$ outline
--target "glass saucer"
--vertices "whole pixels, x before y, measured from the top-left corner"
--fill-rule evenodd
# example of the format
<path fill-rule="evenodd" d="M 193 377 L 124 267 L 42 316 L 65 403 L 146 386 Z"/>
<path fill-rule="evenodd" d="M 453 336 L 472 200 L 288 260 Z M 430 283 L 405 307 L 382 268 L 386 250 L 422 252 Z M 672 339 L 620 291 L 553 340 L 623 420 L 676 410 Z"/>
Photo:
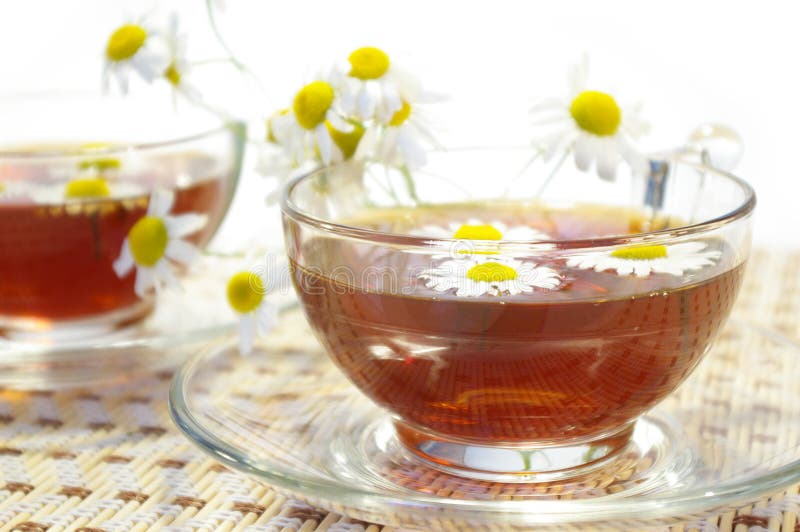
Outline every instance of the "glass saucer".
<path fill-rule="evenodd" d="M 256 477 L 288 496 L 361 520 L 400 527 L 428 530 L 518 530 L 532 528 L 563 528 L 566 524 L 612 528 L 646 528 L 696 520 L 706 515 L 740 507 L 800 481 L 800 346 L 775 333 L 733 320 L 689 380 L 637 424 L 631 444 L 602 467 L 579 477 L 545 483 L 502 483 L 464 479 L 429 467 L 411 456 L 398 444 L 387 415 L 359 393 L 334 366 L 313 339 L 299 311 L 285 312 L 280 324 L 252 356 L 238 357 L 231 340 L 217 340 L 185 364 L 175 375 L 170 393 L 170 412 L 178 427 L 203 450 L 226 465 Z"/>
<path fill-rule="evenodd" d="M 210 339 L 231 333 L 236 329 L 237 319 L 226 302 L 225 287 L 229 276 L 243 267 L 243 257 L 207 255 L 203 257 L 181 281 L 182 289 L 169 289 L 159 295 L 154 311 L 144 319 L 131 325 L 114 329 L 81 330 L 79 334 L 66 334 L 56 331 L 51 338 L 40 332 L 27 337 L 24 333 L 16 333 L 11 337 L 0 337 L 0 388 L 31 389 L 55 389 L 113 383 L 138 377 L 143 374 L 172 370 Z M 295 300 L 293 289 L 281 285 L 269 296 L 274 303 L 284 307 L 292 305 Z"/>

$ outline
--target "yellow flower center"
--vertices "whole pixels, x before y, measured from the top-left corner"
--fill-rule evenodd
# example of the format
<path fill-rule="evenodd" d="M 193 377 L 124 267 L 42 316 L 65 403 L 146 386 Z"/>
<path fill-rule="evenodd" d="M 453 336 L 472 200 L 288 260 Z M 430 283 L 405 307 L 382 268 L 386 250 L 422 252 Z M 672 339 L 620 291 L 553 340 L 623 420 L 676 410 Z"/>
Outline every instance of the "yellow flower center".
<path fill-rule="evenodd" d="M 356 151 L 359 143 L 365 132 L 365 128 L 359 123 L 352 123 L 353 127 L 350 132 L 342 132 L 333 127 L 330 123 L 326 121 L 326 126 L 333 142 L 342 152 L 345 159 L 351 159 Z"/>
<path fill-rule="evenodd" d="M 289 112 L 289 108 L 284 108 L 272 114 L 267 120 L 266 127 L 267 125 L 267 140 L 272 143 L 278 144 L 279 142 L 275 135 L 273 127 L 273 123 L 276 118 L 287 115 Z"/>
<path fill-rule="evenodd" d="M 262 279 L 257 275 L 245 271 L 234 274 L 229 280 L 227 286 L 227 297 L 230 305 L 237 313 L 246 314 L 252 312 L 257 309 L 263 300 L 264 296 L 264 288 Z"/>
<path fill-rule="evenodd" d="M 116 170 L 120 168 L 121 164 L 120 160 L 116 158 L 99 158 L 97 159 L 91 159 L 83 160 L 78 163 L 78 169 L 83 170 L 95 169 L 99 172 L 102 172 L 112 170 Z"/>
<path fill-rule="evenodd" d="M 130 250 L 136 263 L 141 266 L 152 267 L 163 257 L 167 247 L 168 241 L 168 235 L 166 226 L 161 218 L 154 216 L 145 216 L 136 222 L 128 234 L 128 241 Z"/>
<path fill-rule="evenodd" d="M 163 75 L 165 79 L 174 86 L 179 86 L 181 79 L 181 74 L 178 69 L 174 61 L 170 63 L 170 64 L 164 72 Z"/>
<path fill-rule="evenodd" d="M 398 127 L 404 123 L 410 116 L 412 110 L 411 106 L 407 101 L 403 101 L 400 109 L 394 113 L 389 123 L 390 126 Z"/>
<path fill-rule="evenodd" d="M 570 108 L 570 114 L 580 128 L 585 131 L 600 136 L 608 136 L 616 134 L 621 122 L 621 111 L 614 98 L 606 93 L 595 91 L 583 91 L 572 102 Z"/>
<path fill-rule="evenodd" d="M 105 179 L 101 178 L 90 178 L 88 179 L 75 179 L 68 182 L 65 188 L 64 196 L 67 198 L 102 198 L 110 196 L 110 189 Z"/>
<path fill-rule="evenodd" d="M 0 184 L 0 194 L 3 194 L 5 192 L 6 188 L 5 184 L 1 183 Z"/>
<path fill-rule="evenodd" d="M 452 237 L 456 239 L 483 240 L 502 240 L 502 233 L 497 229 L 491 225 L 471 225 L 465 224 L 458 229 Z"/>
<path fill-rule="evenodd" d="M 390 64 L 389 56 L 380 49 L 373 47 L 363 47 L 352 52 L 348 58 L 351 66 L 349 75 L 356 78 L 364 80 L 378 79 L 388 71 Z"/>
<path fill-rule="evenodd" d="M 644 246 L 635 246 L 627 247 L 615 250 L 611 254 L 612 257 L 630 260 L 649 260 L 667 257 L 667 248 L 663 245 L 646 245 Z"/>
<path fill-rule="evenodd" d="M 478 282 L 501 282 L 517 279 L 517 272 L 511 267 L 507 265 L 495 262 L 486 262 L 474 266 L 467 271 L 467 277 L 472 280 Z"/>
<path fill-rule="evenodd" d="M 132 24 L 126 24 L 114 31 L 107 43 L 106 52 L 107 57 L 112 61 L 123 61 L 129 59 L 135 55 L 144 43 L 147 37 L 147 33 L 145 29 L 138 25 Z"/>
<path fill-rule="evenodd" d="M 305 129 L 313 129 L 324 122 L 327 113 L 333 102 L 334 96 L 334 92 L 330 84 L 323 81 L 315 81 L 305 86 L 296 94 L 293 104 L 293 111 L 298 122 Z"/>

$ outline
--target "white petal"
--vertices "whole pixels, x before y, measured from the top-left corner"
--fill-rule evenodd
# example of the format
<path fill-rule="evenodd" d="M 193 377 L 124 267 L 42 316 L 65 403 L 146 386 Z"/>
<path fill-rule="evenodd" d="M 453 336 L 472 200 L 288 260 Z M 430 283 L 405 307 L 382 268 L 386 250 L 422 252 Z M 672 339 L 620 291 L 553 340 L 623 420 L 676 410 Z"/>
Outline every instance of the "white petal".
<path fill-rule="evenodd" d="M 404 160 L 409 169 L 416 169 L 425 165 L 427 161 L 427 155 L 424 149 L 410 133 L 404 128 L 402 128 L 398 135 L 398 144 Z"/>
<path fill-rule="evenodd" d="M 370 119 L 374 111 L 374 103 L 368 91 L 366 83 L 364 83 L 357 96 L 357 109 L 359 117 L 363 120 Z"/>
<path fill-rule="evenodd" d="M 124 238 L 120 255 L 114 262 L 112 267 L 119 278 L 125 277 L 135 265 L 134 259 L 129 247 L 129 243 L 127 238 Z"/>
<path fill-rule="evenodd" d="M 323 163 L 327 165 L 330 164 L 332 156 L 332 150 L 333 142 L 328 130 L 324 123 L 318 126 L 315 130 L 317 144 Z"/>
<path fill-rule="evenodd" d="M 650 261 L 629 261 L 635 263 L 634 268 L 634 272 L 637 277 L 645 277 L 649 276 L 652 270 L 651 266 Z"/>
<path fill-rule="evenodd" d="M 161 290 L 162 287 L 175 288 L 181 288 L 180 282 L 178 280 L 175 276 L 168 261 L 162 258 L 156 264 L 154 268 L 155 284 L 157 290 Z"/>
<path fill-rule="evenodd" d="M 256 323 L 255 318 L 252 313 L 240 315 L 239 328 L 239 351 L 241 355 L 247 355 L 251 353 L 253 349 L 256 332 Z"/>
<path fill-rule="evenodd" d="M 619 158 L 617 152 L 607 149 L 598 154 L 597 163 L 597 172 L 599 177 L 607 181 L 614 181 L 616 177 L 616 170 Z"/>
<path fill-rule="evenodd" d="M 145 297 L 149 291 L 155 284 L 155 279 L 153 270 L 151 268 L 139 266 L 136 271 L 136 276 L 134 290 L 139 297 Z"/>
<path fill-rule="evenodd" d="M 378 129 L 375 127 L 368 127 L 364 133 L 359 143 L 354 156 L 355 160 L 364 160 L 373 157 L 378 143 Z"/>
<path fill-rule="evenodd" d="M 578 136 L 574 144 L 574 159 L 577 168 L 582 171 L 588 171 L 593 161 L 594 155 L 592 144 L 587 135 L 583 134 Z"/>
<path fill-rule="evenodd" d="M 667 246 L 667 256 L 671 258 L 690 256 L 705 249 L 708 245 L 704 242 L 700 241 L 692 241 L 688 242 L 684 242 Z"/>
<path fill-rule="evenodd" d="M 276 306 L 264 301 L 258 309 L 256 314 L 258 331 L 264 335 L 268 334 L 273 327 L 278 323 L 278 310 Z"/>
<path fill-rule="evenodd" d="M 574 97 L 581 92 L 586 89 L 589 73 L 589 61 L 588 54 L 584 53 L 578 63 L 573 66 L 569 73 L 568 78 L 569 85 Z"/>
<path fill-rule="evenodd" d="M 199 258 L 200 253 L 197 247 L 186 241 L 178 239 L 174 239 L 169 241 L 164 254 L 170 259 L 188 266 Z"/>
<path fill-rule="evenodd" d="M 164 217 L 171 211 L 174 201 L 174 194 L 171 190 L 159 189 L 155 189 L 151 195 L 147 213 L 148 216 Z"/>
<path fill-rule="evenodd" d="M 164 221 L 170 239 L 175 239 L 190 235 L 205 227 L 208 221 L 208 216 L 204 214 L 189 213 L 178 215 L 165 217 Z"/>

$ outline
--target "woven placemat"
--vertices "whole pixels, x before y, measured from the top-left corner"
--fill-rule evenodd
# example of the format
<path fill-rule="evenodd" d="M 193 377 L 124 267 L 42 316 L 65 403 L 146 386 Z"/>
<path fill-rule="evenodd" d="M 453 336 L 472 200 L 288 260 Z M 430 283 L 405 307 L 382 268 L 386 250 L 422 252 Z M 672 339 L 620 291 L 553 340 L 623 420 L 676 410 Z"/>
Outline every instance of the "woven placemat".
<path fill-rule="evenodd" d="M 161 374 L 126 385 L 88 390 L 26 393 L 0 390 L 0 531 L 195 531 L 202 530 L 278 532 L 397 532 L 393 529 L 351 520 L 283 497 L 262 484 L 226 469 L 196 450 L 172 425 L 165 406 L 170 374 Z M 800 252 L 779 254 L 758 251 L 751 260 L 747 280 L 735 312 L 741 318 L 770 327 L 793 338 L 800 338 Z M 696 522 L 673 526 L 669 530 L 735 531 L 760 530 L 800 532 L 798 485 L 786 491 L 745 508 Z"/>

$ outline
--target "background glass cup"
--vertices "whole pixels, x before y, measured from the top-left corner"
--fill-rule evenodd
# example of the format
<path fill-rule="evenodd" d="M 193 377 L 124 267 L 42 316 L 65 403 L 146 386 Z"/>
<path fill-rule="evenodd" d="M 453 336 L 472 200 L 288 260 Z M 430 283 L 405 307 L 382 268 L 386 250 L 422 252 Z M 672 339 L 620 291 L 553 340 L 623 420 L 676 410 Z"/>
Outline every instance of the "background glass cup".
<path fill-rule="evenodd" d="M 133 99 L 105 98 L 98 95 L 66 93 L 0 97 L 4 126 L 0 135 L 0 329 L 9 337 L 20 331 L 51 337 L 58 334 L 95 333 L 142 318 L 155 304 L 152 296 L 139 297 L 134 291 L 134 272 L 120 278 L 111 266 L 119 256 L 128 231 L 147 211 L 150 194 L 154 189 L 170 190 L 176 199 L 170 214 L 193 212 L 208 216 L 206 225 L 187 239 L 200 247 L 207 245 L 225 215 L 237 184 L 243 152 L 244 125 L 224 122 L 208 113 L 187 107 L 179 114 L 172 108 Z M 107 183 L 111 194 L 105 197 L 66 197 L 67 184 L 75 179 L 91 180 L 101 178 Z"/>
<path fill-rule="evenodd" d="M 405 448 L 432 466 L 465 476 L 495 480 L 544 480 L 574 475 L 602 465 L 626 447 L 638 418 L 678 386 L 703 358 L 735 301 L 750 248 L 751 216 L 756 201 L 751 187 L 733 175 L 686 161 L 655 162 L 650 180 L 622 174 L 612 183 L 565 168 L 551 180 L 551 167 L 526 164 L 531 154 L 523 150 L 473 149 L 434 153 L 424 171 L 411 175 L 389 175 L 353 164 L 320 170 L 289 183 L 282 204 L 286 244 L 295 284 L 309 322 L 335 363 L 361 391 L 393 416 L 397 436 Z M 425 288 L 420 272 L 449 258 L 486 257 L 491 254 L 553 266 L 563 274 L 567 288 L 541 297 L 461 297 Z M 567 225 L 578 234 L 601 233 L 588 238 L 519 241 L 505 240 L 464 241 L 444 237 L 420 236 L 420 220 L 451 221 L 509 219 L 509 211 L 521 220 L 544 209 L 555 225 L 564 226 L 565 213 L 595 213 L 610 209 L 604 216 L 580 218 L 588 227 L 575 227 L 575 217 Z M 582 256 L 606 256 L 618 249 L 652 250 L 697 242 L 719 254 L 713 266 L 676 275 L 653 275 L 646 278 L 576 268 Z M 635 208 L 640 214 L 635 230 L 606 234 L 592 223 L 610 224 L 608 214 L 624 208 Z"/>

